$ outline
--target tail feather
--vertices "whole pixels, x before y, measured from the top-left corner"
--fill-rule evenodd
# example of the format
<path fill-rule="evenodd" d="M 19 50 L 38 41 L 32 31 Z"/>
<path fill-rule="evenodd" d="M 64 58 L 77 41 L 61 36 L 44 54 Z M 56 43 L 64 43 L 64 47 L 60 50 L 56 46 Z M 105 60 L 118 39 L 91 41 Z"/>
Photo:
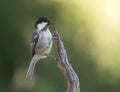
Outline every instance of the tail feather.
<path fill-rule="evenodd" d="M 39 57 L 35 55 L 36 56 L 32 56 L 34 57 L 32 58 L 28 69 L 26 74 L 26 78 L 28 78 L 32 79 L 33 74 L 35 67 L 37 60 L 38 62 Z"/>

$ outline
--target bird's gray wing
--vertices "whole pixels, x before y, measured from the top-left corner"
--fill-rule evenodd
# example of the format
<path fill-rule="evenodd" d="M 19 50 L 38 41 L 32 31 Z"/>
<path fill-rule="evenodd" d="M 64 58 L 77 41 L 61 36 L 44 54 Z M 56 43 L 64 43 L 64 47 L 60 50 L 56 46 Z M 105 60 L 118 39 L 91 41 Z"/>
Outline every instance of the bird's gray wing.
<path fill-rule="evenodd" d="M 38 41 L 39 35 L 37 32 L 38 31 L 34 31 L 32 35 L 32 57 L 33 57 L 35 53 L 35 49 Z"/>

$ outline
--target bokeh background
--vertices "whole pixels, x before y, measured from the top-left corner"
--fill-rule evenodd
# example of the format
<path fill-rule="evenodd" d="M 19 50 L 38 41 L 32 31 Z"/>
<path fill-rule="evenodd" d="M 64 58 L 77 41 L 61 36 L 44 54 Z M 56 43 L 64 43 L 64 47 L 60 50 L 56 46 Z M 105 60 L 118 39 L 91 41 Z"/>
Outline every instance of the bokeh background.
<path fill-rule="evenodd" d="M 34 27 L 34 23 L 36 19 L 40 16 L 46 16 L 50 18 L 54 23 L 50 28 L 52 32 L 57 28 L 60 33 L 66 49 L 68 54 L 69 60 L 72 66 L 78 75 L 80 80 L 80 84 L 81 92 L 120 92 L 120 0 L 0 0 L 0 92 L 66 92 L 66 86 L 62 76 L 56 66 L 56 62 L 53 59 L 49 58 L 41 60 L 41 62 L 37 63 L 33 78 L 32 80 L 26 79 L 25 75 L 30 61 L 31 55 L 31 48 L 30 44 L 31 40 L 31 35 L 33 31 Z M 54 50 L 50 53 L 54 55 Z"/>

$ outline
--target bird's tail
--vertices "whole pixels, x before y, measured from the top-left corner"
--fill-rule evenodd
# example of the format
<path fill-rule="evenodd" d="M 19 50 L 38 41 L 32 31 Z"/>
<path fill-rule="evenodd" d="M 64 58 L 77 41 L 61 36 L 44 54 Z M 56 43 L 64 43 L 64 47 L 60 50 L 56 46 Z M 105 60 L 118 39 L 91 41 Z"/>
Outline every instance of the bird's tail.
<path fill-rule="evenodd" d="M 29 67 L 26 74 L 26 78 L 28 78 L 32 79 L 33 74 L 36 63 L 38 61 L 39 57 L 38 55 L 34 55 L 32 59 L 31 60 Z"/>

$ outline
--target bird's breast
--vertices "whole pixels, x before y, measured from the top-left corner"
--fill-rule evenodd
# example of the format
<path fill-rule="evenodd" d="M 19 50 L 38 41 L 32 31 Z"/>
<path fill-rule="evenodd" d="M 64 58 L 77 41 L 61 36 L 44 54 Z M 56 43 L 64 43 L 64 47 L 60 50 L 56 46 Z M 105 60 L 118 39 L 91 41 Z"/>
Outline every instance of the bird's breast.
<path fill-rule="evenodd" d="M 39 35 L 38 44 L 41 48 L 49 48 L 52 43 L 52 35 L 50 31 L 48 30 L 44 31 L 41 31 Z"/>

